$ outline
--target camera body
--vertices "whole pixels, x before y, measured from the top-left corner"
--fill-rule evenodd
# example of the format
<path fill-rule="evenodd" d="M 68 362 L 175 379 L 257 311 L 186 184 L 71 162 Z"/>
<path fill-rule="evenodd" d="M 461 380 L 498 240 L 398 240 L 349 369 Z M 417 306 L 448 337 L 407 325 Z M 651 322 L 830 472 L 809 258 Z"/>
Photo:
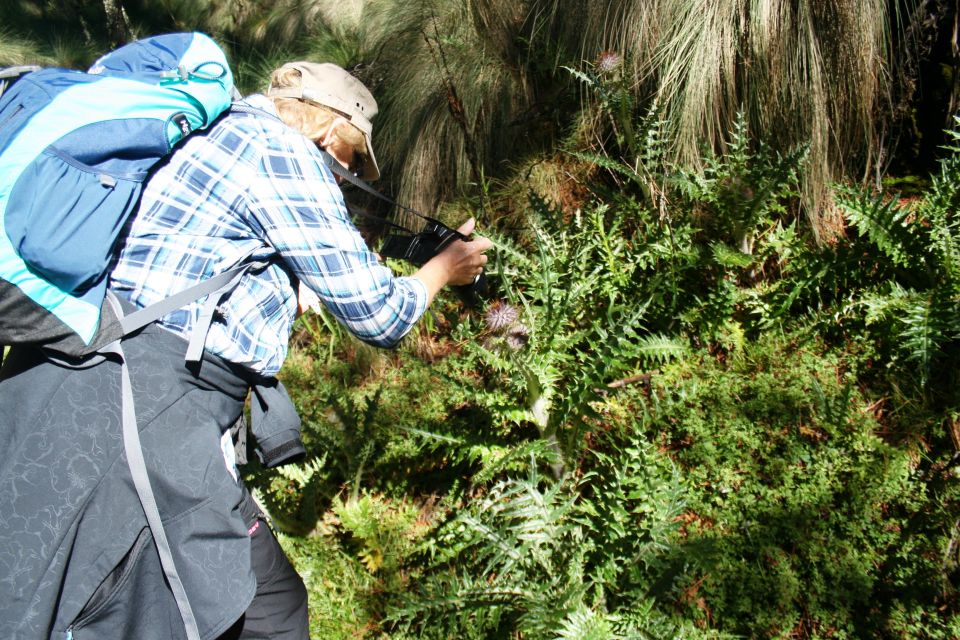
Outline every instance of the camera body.
<path fill-rule="evenodd" d="M 391 233 L 384 240 L 379 253 L 385 257 L 405 260 L 418 267 L 423 265 L 455 240 L 470 242 L 470 238 L 434 219 L 424 216 L 425 223 L 420 232 L 407 234 Z M 472 284 L 451 287 L 467 306 L 476 306 L 486 291 L 486 276 L 482 272 Z"/>
<path fill-rule="evenodd" d="M 386 221 L 395 231 L 385 237 L 379 252 L 384 257 L 404 260 L 420 267 L 444 249 L 451 242 L 458 240 L 469 242 L 470 238 L 438 221 L 412 209 L 398 204 L 382 194 L 344 168 L 336 159 L 324 150 L 319 150 L 326 164 L 334 174 L 371 195 L 401 209 L 413 214 L 425 222 L 419 232 L 415 232 L 401 225 Z M 482 272 L 472 284 L 452 287 L 464 303 L 469 306 L 476 306 L 486 291 L 486 276 Z M 352 214 L 374 217 L 361 211 L 348 207 Z M 378 219 L 382 224 L 386 220 Z"/>
<path fill-rule="evenodd" d="M 425 224 L 420 232 L 407 234 L 391 233 L 385 238 L 380 250 L 380 254 L 386 257 L 405 260 L 418 267 L 423 265 L 455 240 L 469 241 L 468 237 L 432 218 L 425 218 Z"/>

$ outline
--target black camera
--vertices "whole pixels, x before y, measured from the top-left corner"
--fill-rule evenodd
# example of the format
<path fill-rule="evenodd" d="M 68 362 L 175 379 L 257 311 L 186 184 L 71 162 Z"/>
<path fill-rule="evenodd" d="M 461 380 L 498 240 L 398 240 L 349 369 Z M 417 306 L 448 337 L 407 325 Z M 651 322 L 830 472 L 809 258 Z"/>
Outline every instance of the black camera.
<path fill-rule="evenodd" d="M 454 241 L 459 240 L 470 242 L 470 238 L 432 218 L 421 216 L 425 221 L 421 230 L 417 233 L 411 232 L 406 233 L 394 231 L 385 237 L 380 249 L 380 254 L 385 257 L 405 260 L 418 267 L 423 265 Z M 486 273 L 480 273 L 472 284 L 451 287 L 467 306 L 476 306 L 486 291 Z"/>

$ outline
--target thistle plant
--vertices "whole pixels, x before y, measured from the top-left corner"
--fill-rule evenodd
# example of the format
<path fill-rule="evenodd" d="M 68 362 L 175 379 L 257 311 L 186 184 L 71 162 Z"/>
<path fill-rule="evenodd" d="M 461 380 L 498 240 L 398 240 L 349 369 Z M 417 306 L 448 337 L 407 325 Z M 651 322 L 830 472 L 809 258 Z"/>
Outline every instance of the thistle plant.
<path fill-rule="evenodd" d="M 683 488 L 674 469 L 648 445 L 636 440 L 618 445 L 607 439 L 602 446 L 607 450 L 586 461 L 583 477 L 557 480 L 541 474 L 542 461 L 531 455 L 523 475 L 502 479 L 443 526 L 424 548 L 428 570 L 388 614 L 396 626 L 421 638 L 467 638 L 522 637 L 534 639 L 609 639 L 643 637 L 677 638 L 681 629 L 654 605 L 670 580 L 663 577 L 679 526 L 677 517 L 683 509 Z"/>
<path fill-rule="evenodd" d="M 654 100 L 644 114 L 639 114 L 618 62 L 615 73 L 600 71 L 605 58 L 580 70 L 568 69 L 594 96 L 599 118 L 609 122 L 608 133 L 591 151 L 572 149 L 567 153 L 602 170 L 604 179 L 595 181 L 596 196 L 618 211 L 610 231 L 628 221 L 625 231 L 634 242 L 631 248 L 643 272 L 620 271 L 624 278 L 633 278 L 641 296 L 650 299 L 650 318 L 667 326 L 677 320 L 697 338 L 731 347 L 742 344 L 748 327 L 768 325 L 772 320 L 764 290 L 756 288 L 768 264 L 774 266 L 774 277 L 786 257 L 778 252 L 791 250 L 799 201 L 798 184 L 808 158 L 807 148 L 800 146 L 783 155 L 751 132 L 746 112 L 741 108 L 719 151 L 703 148 L 701 165 L 694 169 L 673 164 L 670 150 L 676 141 L 660 108 Z"/>
<path fill-rule="evenodd" d="M 846 217 L 864 242 L 875 249 L 876 260 L 868 266 L 872 274 L 862 282 L 860 294 L 852 302 L 852 310 L 865 311 L 868 327 L 873 327 L 879 340 L 908 366 L 914 368 L 922 387 L 939 378 L 945 388 L 951 387 L 960 323 L 960 226 L 956 213 L 960 198 L 960 147 L 956 143 L 946 149 L 950 154 L 942 161 L 939 174 L 934 175 L 929 189 L 915 204 L 906 204 L 885 195 L 874 195 L 866 191 L 844 190 L 839 202 Z M 960 132 L 951 131 L 952 140 L 960 142 Z M 879 273 L 889 277 L 876 278 Z"/>
<path fill-rule="evenodd" d="M 501 334 L 507 331 L 519 321 L 519 312 L 517 308 L 505 301 L 499 300 L 490 305 L 485 314 L 484 321 L 487 329 L 494 334 Z"/>
<path fill-rule="evenodd" d="M 787 204 L 798 195 L 795 190 L 799 171 L 807 151 L 801 147 L 783 156 L 760 141 L 753 145 L 745 115 L 740 111 L 726 142 L 726 151 L 722 154 L 705 153 L 706 168 L 699 172 L 679 171 L 674 181 L 682 194 L 699 209 L 709 235 L 745 256 L 753 255 L 758 232 L 788 215 Z"/>
<path fill-rule="evenodd" d="M 490 407 L 499 420 L 532 426 L 559 454 L 553 470 L 559 477 L 580 457 L 583 434 L 590 429 L 590 420 L 597 415 L 595 405 L 603 399 L 599 390 L 624 375 L 634 373 L 682 353 L 684 348 L 680 340 L 643 331 L 645 302 L 631 298 L 632 278 L 639 265 L 621 231 L 622 221 L 602 207 L 574 215 L 568 225 L 544 201 L 532 198 L 531 251 L 504 240 L 499 242 L 498 268 L 508 299 L 490 304 L 485 316 L 487 339 L 471 347 L 493 383 L 474 400 Z"/>
<path fill-rule="evenodd" d="M 890 3 L 877 0 L 826 3 L 803 0 L 714 1 L 636 0 L 612 4 L 547 0 L 542 11 L 549 16 L 566 45 L 590 61 L 601 51 L 612 49 L 623 53 L 625 84 L 638 102 L 649 95 L 662 107 L 672 142 L 667 154 L 671 163 L 695 170 L 703 168 L 703 147 L 720 152 L 738 111 L 743 110 L 752 129 L 775 140 L 781 153 L 800 145 L 810 148 L 810 165 L 801 178 L 803 197 L 816 234 L 830 235 L 819 221 L 828 214 L 830 183 L 845 176 L 858 179 L 881 162 L 883 141 L 875 133 L 892 119 L 883 105 L 889 95 L 891 70 L 897 67 L 896 57 L 906 54 L 893 44 L 919 2 Z M 930 9 L 915 14 L 929 21 Z"/>

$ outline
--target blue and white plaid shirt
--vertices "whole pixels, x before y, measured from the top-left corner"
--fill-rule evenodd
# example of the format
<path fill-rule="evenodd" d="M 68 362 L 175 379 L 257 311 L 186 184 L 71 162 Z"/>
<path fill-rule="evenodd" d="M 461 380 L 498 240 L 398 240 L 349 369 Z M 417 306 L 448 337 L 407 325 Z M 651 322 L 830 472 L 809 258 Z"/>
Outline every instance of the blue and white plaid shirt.
<path fill-rule="evenodd" d="M 142 308 L 250 259 L 275 261 L 264 272 L 245 274 L 236 289 L 221 304 L 208 333 L 205 348 L 214 354 L 268 376 L 280 371 L 297 308 L 297 297 L 290 273 L 317 294 L 328 310 L 357 337 L 376 346 L 394 346 L 424 313 L 429 295 L 424 284 L 417 278 L 397 277 L 372 253 L 349 218 L 338 185 L 311 140 L 275 119 L 233 112 L 208 131 L 192 135 L 149 180 L 111 276 L 110 289 Z M 188 339 L 200 314 L 201 302 L 195 302 L 163 318 L 159 324 Z M 246 104 L 275 115 L 273 102 L 256 94 L 246 99 Z"/>

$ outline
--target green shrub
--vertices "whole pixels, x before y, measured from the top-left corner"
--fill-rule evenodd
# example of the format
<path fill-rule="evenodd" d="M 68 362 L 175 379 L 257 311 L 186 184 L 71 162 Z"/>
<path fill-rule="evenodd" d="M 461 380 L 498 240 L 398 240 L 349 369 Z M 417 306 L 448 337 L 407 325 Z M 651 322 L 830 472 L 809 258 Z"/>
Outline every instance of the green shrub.
<path fill-rule="evenodd" d="M 679 466 L 688 490 L 683 541 L 675 551 L 689 564 L 683 583 L 677 586 L 676 601 L 684 616 L 716 629 L 757 638 L 802 636 L 816 638 L 914 637 L 922 627 L 930 637 L 947 638 L 956 622 L 955 610 L 939 619 L 932 612 L 956 596 L 952 587 L 945 592 L 935 561 L 949 538 L 953 520 L 936 502 L 956 494 L 955 486 L 933 501 L 923 498 L 931 488 L 919 473 L 915 450 L 894 446 L 881 436 L 889 429 L 871 410 L 872 403 L 857 387 L 857 364 L 814 343 L 769 335 L 723 363 L 706 355 L 665 367 L 644 402 L 646 432 Z M 911 623 L 896 613 L 901 606 L 926 612 Z"/>
<path fill-rule="evenodd" d="M 295 537 L 281 534 L 277 536 L 309 592 L 310 622 L 310 637 L 328 640 L 353 640 L 364 637 L 375 627 L 377 602 L 377 579 L 368 573 L 360 561 L 342 549 L 335 538 L 327 536 Z"/>

